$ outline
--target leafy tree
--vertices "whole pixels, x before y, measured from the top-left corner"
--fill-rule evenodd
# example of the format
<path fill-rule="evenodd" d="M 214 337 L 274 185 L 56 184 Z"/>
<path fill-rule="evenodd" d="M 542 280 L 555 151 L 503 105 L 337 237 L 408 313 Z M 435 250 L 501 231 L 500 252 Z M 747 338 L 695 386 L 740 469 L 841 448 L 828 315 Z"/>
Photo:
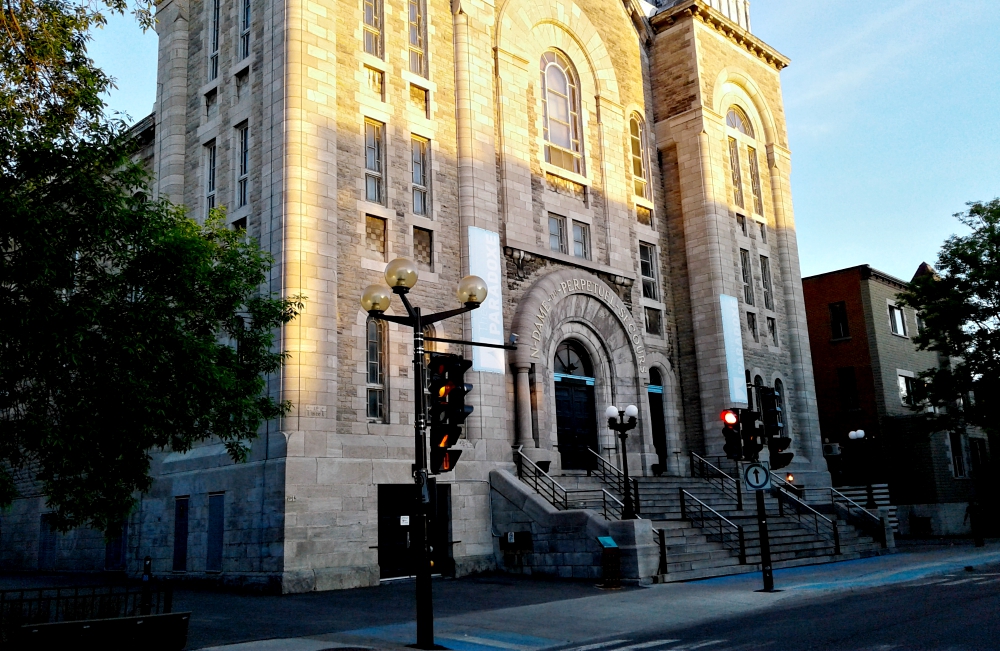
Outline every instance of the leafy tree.
<path fill-rule="evenodd" d="M 1000 198 L 986 203 L 971 203 L 967 212 L 954 215 L 971 231 L 965 236 L 954 235 L 945 242 L 939 254 L 937 270 L 919 275 L 899 297 L 901 302 L 915 309 L 923 318 L 924 328 L 914 337 L 919 349 L 937 351 L 949 363 L 922 373 L 929 401 L 940 408 L 938 416 L 950 430 L 961 429 L 966 422 L 994 432 L 998 429 L 987 408 L 1000 396 Z"/>
<path fill-rule="evenodd" d="M 262 422 L 286 414 L 289 406 L 266 394 L 265 376 L 278 370 L 285 356 L 274 349 L 274 332 L 303 309 L 300 297 L 278 298 L 261 292 L 273 261 L 255 242 L 226 228 L 218 212 L 201 225 L 165 201 L 149 199 L 149 175 L 132 159 L 135 147 L 122 122 L 106 119 L 101 95 L 112 83 L 86 55 L 90 29 L 103 23 L 105 11 L 124 12 L 125 1 L 4 0 L 0 7 L 0 277 L 0 506 L 10 505 L 24 481 L 38 481 L 60 529 L 87 524 L 104 531 L 114 530 L 134 504 L 134 495 L 149 488 L 152 449 L 184 451 L 208 439 L 222 441 L 235 461 L 243 460 Z M 139 22 L 149 26 L 148 0 L 139 0 Z"/>

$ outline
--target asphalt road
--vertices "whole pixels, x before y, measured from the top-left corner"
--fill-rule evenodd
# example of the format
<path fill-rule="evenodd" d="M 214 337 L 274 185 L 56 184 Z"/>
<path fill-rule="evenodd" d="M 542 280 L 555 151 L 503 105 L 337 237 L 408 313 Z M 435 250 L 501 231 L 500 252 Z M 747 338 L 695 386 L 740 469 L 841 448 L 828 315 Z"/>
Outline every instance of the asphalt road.
<path fill-rule="evenodd" d="M 809 599 L 800 605 L 789 607 L 787 600 L 762 614 L 735 617 L 685 629 L 647 630 L 637 635 L 617 636 L 609 643 L 598 641 L 581 646 L 570 646 L 563 649 L 579 651 L 674 651 L 701 649 L 708 651 L 765 650 L 800 651 L 887 651 L 895 649 L 910 651 L 979 651 L 1000 649 L 1000 565 L 961 573 L 924 579 L 910 583 Z"/>

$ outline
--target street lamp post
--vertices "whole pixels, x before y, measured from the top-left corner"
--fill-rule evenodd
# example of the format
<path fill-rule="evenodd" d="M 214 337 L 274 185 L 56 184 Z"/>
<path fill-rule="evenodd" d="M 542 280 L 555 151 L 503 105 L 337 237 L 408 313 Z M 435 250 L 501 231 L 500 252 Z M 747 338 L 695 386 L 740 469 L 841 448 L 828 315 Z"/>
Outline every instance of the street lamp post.
<path fill-rule="evenodd" d="M 411 327 L 413 332 L 414 402 L 415 415 L 414 428 L 415 462 L 411 468 L 419 497 L 416 530 L 416 593 L 417 639 L 415 647 L 421 649 L 434 649 L 433 612 L 431 578 L 431 565 L 428 530 L 428 507 L 430 500 L 426 446 L 425 440 L 426 400 L 424 393 L 425 380 L 423 327 L 433 323 L 474 310 L 485 300 L 488 290 L 485 282 L 477 276 L 466 276 L 459 282 L 457 296 L 464 307 L 427 315 L 422 314 L 420 308 L 412 305 L 406 296 L 418 280 L 416 265 L 408 259 L 398 258 L 389 263 L 385 270 L 385 279 L 391 291 L 399 297 L 407 312 L 407 317 L 384 315 L 391 302 L 391 294 L 382 285 L 369 285 L 360 297 L 362 306 L 372 318 Z"/>
<path fill-rule="evenodd" d="M 624 503 L 622 520 L 636 519 L 632 491 L 631 481 L 629 475 L 627 456 L 626 443 L 629 431 L 635 428 L 637 424 L 638 408 L 634 405 L 629 405 L 623 412 L 614 406 L 609 406 L 605 414 L 608 419 L 609 428 L 617 432 L 621 441 L 622 451 L 622 469 L 624 477 Z"/>

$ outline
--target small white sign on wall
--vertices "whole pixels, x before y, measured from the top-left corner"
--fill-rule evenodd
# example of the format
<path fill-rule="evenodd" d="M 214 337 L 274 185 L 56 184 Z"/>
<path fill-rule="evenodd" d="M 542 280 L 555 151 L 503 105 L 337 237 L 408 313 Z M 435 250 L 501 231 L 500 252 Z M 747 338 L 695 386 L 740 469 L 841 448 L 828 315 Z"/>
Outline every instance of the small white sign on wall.
<path fill-rule="evenodd" d="M 410 516 L 408 515 L 404 515 L 400 516 L 400 525 L 403 526 L 409 526 L 410 522 Z"/>

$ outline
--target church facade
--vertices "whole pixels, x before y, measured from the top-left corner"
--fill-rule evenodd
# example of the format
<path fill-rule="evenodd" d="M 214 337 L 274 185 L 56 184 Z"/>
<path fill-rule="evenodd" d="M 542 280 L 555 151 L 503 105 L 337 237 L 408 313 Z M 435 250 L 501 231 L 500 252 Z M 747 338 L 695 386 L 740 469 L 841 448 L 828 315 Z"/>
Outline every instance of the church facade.
<path fill-rule="evenodd" d="M 517 350 L 493 351 L 435 342 L 436 350 L 475 356 L 463 455 L 455 471 L 439 477 L 439 508 L 449 511 L 442 536 L 458 574 L 496 567 L 497 543 L 490 516 L 490 469 L 513 468 L 513 448 L 556 474 L 586 468 L 595 453 L 620 466 L 616 440 L 603 423 L 606 406 L 635 404 L 641 413 L 627 450 L 632 473 L 689 474 L 689 454 L 721 455 L 720 409 L 748 406 L 747 384 L 776 387 L 782 395 L 798 483 L 829 485 L 819 430 L 789 180 L 790 162 L 779 79 L 788 60 L 751 33 L 747 0 L 477 0 L 162 0 L 157 11 L 160 51 L 152 165 L 158 193 L 200 216 L 224 206 L 228 222 L 259 241 L 276 259 L 267 292 L 305 296 L 305 310 L 279 337 L 290 358 L 270 389 L 295 407 L 288 417 L 263 428 L 247 464 L 233 465 L 219 444 L 155 457 L 156 484 L 130 519 L 123 560 L 132 571 L 150 554 L 157 572 L 272 585 L 289 592 L 372 585 L 387 576 L 400 486 L 412 485 L 414 403 L 411 331 L 371 320 L 358 302 L 365 286 L 382 281 L 385 264 L 398 256 L 413 259 L 421 272 L 409 298 L 426 312 L 456 308 L 455 287 L 472 272 L 486 278 L 491 294 L 479 313 L 436 323 L 429 337 L 505 343 L 517 334 Z M 37 521 L 43 502 L 17 507 Z M 31 566 L 32 542 L 26 533 L 23 565 Z M 389 314 L 403 311 L 396 297 Z"/>

